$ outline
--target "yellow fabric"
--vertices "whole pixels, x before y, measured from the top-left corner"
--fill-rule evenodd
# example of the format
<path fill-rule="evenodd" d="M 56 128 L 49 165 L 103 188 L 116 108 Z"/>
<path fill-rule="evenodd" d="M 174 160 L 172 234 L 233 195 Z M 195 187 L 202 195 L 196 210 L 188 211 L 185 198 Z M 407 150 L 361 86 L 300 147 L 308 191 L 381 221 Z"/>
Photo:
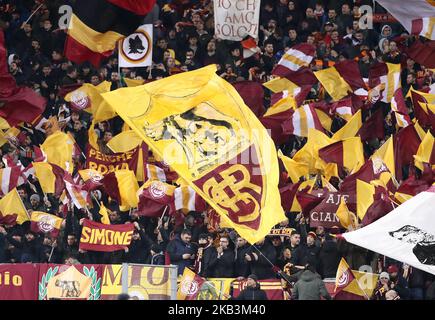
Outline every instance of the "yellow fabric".
<path fill-rule="evenodd" d="M 309 171 L 308 169 L 308 165 L 304 163 L 301 163 L 297 162 L 290 158 L 284 155 L 283 154 L 281 150 L 278 150 L 278 156 L 281 160 L 288 174 L 288 175 L 292 181 L 294 183 L 298 182 L 300 177 L 303 176 L 308 176 Z"/>
<path fill-rule="evenodd" d="M 343 98 L 349 94 L 349 92 L 354 92 L 349 85 L 341 76 L 334 66 L 326 69 L 314 72 L 314 74 L 328 93 L 332 97 L 335 102 Z"/>
<path fill-rule="evenodd" d="M 144 182 L 146 178 L 144 160 L 144 152 L 142 148 L 139 148 L 138 158 L 138 162 L 136 170 L 136 177 L 138 182 Z"/>
<path fill-rule="evenodd" d="M 74 166 L 72 159 L 74 145 L 69 136 L 61 131 L 58 131 L 47 137 L 45 141 L 41 146 L 41 150 L 46 154 L 47 158 L 47 162 L 57 165 L 72 174 Z"/>
<path fill-rule="evenodd" d="M 421 140 L 423 140 L 426 135 L 426 134 L 422 127 L 419 125 L 418 120 L 414 119 L 413 118 L 414 128 L 415 128 L 420 139 Z"/>
<path fill-rule="evenodd" d="M 358 179 L 357 180 L 357 185 L 356 189 L 357 199 L 357 214 L 359 219 L 362 220 L 364 217 L 368 209 L 374 201 L 373 195 L 375 194 L 375 186 L 369 183 L 367 183 Z"/>
<path fill-rule="evenodd" d="M 335 141 L 342 140 L 356 136 L 357 132 L 358 132 L 362 125 L 362 117 L 361 110 L 358 110 L 346 124 L 332 136 L 332 139 L 337 140 Z"/>
<path fill-rule="evenodd" d="M 114 172 L 118 183 L 118 187 L 121 200 L 120 206 L 126 207 L 133 208 L 138 206 L 138 200 L 137 193 L 139 186 L 134 172 L 130 170 L 118 170 Z"/>
<path fill-rule="evenodd" d="M 290 92 L 294 92 L 295 89 L 299 87 L 296 84 L 285 78 L 279 78 L 279 77 L 271 80 L 263 84 L 264 86 L 270 90 L 275 93 L 285 91 L 283 90 L 287 90 Z"/>
<path fill-rule="evenodd" d="M 138 80 L 134 79 L 124 78 L 125 84 L 126 82 L 127 87 L 134 87 L 139 86 L 144 84 L 146 82 L 142 79 L 143 80 Z"/>
<path fill-rule="evenodd" d="M 318 151 L 321 148 L 333 143 L 335 141 L 320 131 L 312 128 L 308 130 L 308 136 L 307 143 L 294 155 L 293 160 L 294 160 L 300 163 L 306 163 L 308 166 L 310 174 L 316 174 L 318 169 L 316 166 L 316 161 L 320 161 L 321 164 L 325 162 L 319 158 Z"/>
<path fill-rule="evenodd" d="M 185 300 L 187 296 L 186 292 L 186 288 L 191 288 L 192 284 L 196 284 L 198 287 L 198 283 L 194 281 L 196 275 L 193 271 L 186 267 L 180 280 L 177 293 L 177 299 L 175 300 Z M 197 288 L 198 290 L 201 288 Z"/>
<path fill-rule="evenodd" d="M 48 163 L 44 162 L 34 162 L 33 165 L 33 169 L 34 167 L 36 177 L 38 180 L 44 193 L 55 193 L 55 182 L 56 178 L 52 170 L 52 166 Z"/>
<path fill-rule="evenodd" d="M 355 172 L 360 169 L 365 162 L 363 147 L 360 137 L 354 137 L 343 140 L 343 161 L 344 167 L 348 169 L 351 172 Z"/>
<path fill-rule="evenodd" d="M 2 117 L 0 117 L 0 130 L 6 130 L 10 128 L 10 126 L 8 122 Z"/>
<path fill-rule="evenodd" d="M 323 128 L 330 132 L 331 131 L 332 121 L 331 117 L 321 110 L 317 109 L 315 109 L 317 115 L 321 123 Z"/>
<path fill-rule="evenodd" d="M 3 216 L 5 216 L 17 214 L 17 218 L 16 220 L 17 224 L 21 224 L 29 220 L 29 217 L 26 209 L 18 193 L 16 188 L 12 190 L 2 198 L 0 200 L 0 211 Z"/>
<path fill-rule="evenodd" d="M 105 102 L 101 95 L 101 94 L 106 92 L 110 92 L 110 88 L 111 82 L 105 81 L 97 86 L 93 86 L 92 84 L 86 83 L 79 88 L 69 93 L 65 97 L 65 101 L 70 102 L 77 100 L 83 101 L 87 99 L 89 100 L 89 106 L 85 110 L 93 115 L 93 121 L 96 123 L 111 119 L 117 115 L 112 108 Z"/>
<path fill-rule="evenodd" d="M 130 131 L 125 131 L 120 133 L 112 138 L 107 144 L 107 145 L 113 152 L 118 153 L 122 153 L 127 152 L 137 147 L 143 142 L 141 138 L 136 134 L 134 130 L 128 130 Z"/>
<path fill-rule="evenodd" d="M 101 223 L 110 225 L 111 224 L 108 213 L 107 209 L 101 201 L 100 206 L 99 214 L 101 215 Z"/>
<path fill-rule="evenodd" d="M 387 77 L 388 85 L 385 89 L 384 95 L 386 95 L 386 99 L 388 103 L 390 103 L 394 95 L 395 91 L 396 90 L 401 87 L 400 76 L 401 69 L 401 65 L 399 64 L 385 63 L 387 64 L 388 72 Z M 395 86 L 394 78 L 395 74 L 399 76 L 399 79 L 397 88 Z"/>
<path fill-rule="evenodd" d="M 414 159 L 416 167 L 423 171 L 424 170 L 423 163 L 430 163 L 430 158 L 433 151 L 434 147 L 435 140 L 430 131 L 428 131 L 422 141 L 417 151 L 417 155 L 414 155 Z"/>
<path fill-rule="evenodd" d="M 342 258 L 338 267 L 336 277 L 336 290 L 339 285 L 341 278 L 349 277 L 353 277 L 354 278 L 346 287 L 342 288 L 342 290 L 356 295 L 363 296 L 367 298 L 369 297 L 366 293 L 362 288 L 360 283 L 359 282 L 357 277 L 354 273 L 354 270 L 351 270 L 344 258 Z M 362 274 L 359 274 L 359 278 L 361 278 Z M 346 272 L 349 275 L 345 276 Z M 377 284 L 376 282 L 375 285 Z"/>
<path fill-rule="evenodd" d="M 124 38 L 124 35 L 111 31 L 105 33 L 101 33 L 96 31 L 89 27 L 84 23 L 74 14 L 72 14 L 71 19 L 68 30 L 68 35 L 75 39 L 79 43 L 88 48 L 93 52 L 102 53 L 115 50 L 116 45 L 118 40 Z"/>
<path fill-rule="evenodd" d="M 287 111 L 291 109 L 296 109 L 296 103 L 295 99 L 291 96 L 287 96 L 289 97 L 283 98 L 281 99 L 272 106 L 267 110 L 263 117 L 268 117 L 273 115 L 276 114 Z"/>
<path fill-rule="evenodd" d="M 280 203 L 280 196 L 278 187 L 279 171 L 275 145 L 258 119 L 245 104 L 232 85 L 216 75 L 216 65 L 211 65 L 197 70 L 179 74 L 141 86 L 132 88 L 124 88 L 102 95 L 133 130 L 137 132 L 155 154 L 162 158 L 203 198 L 218 212 L 223 220 L 232 224 L 238 233 L 250 243 L 254 243 L 268 234 L 272 227 L 286 218 Z M 251 175 L 244 164 L 233 164 L 224 170 L 221 165 L 232 160 L 251 146 L 257 152 L 262 186 L 252 184 Z M 238 224 L 228 218 L 229 210 L 241 211 L 235 202 L 235 198 L 253 204 L 253 211 L 241 217 Z M 215 173 L 225 179 L 219 182 L 213 177 L 204 178 L 219 167 L 221 171 Z M 259 227 L 249 228 L 246 223 L 256 220 L 260 218 Z M 175 128 L 175 124 L 184 128 L 187 135 L 183 133 L 183 139 L 179 139 L 179 131 Z M 206 181 L 200 187 L 193 182 L 202 178 Z M 226 194 L 228 188 L 232 189 L 233 198 Z M 193 112 L 196 117 L 187 119 L 180 114 L 192 117 Z M 208 138 L 213 133 L 218 140 Z M 256 199 L 250 192 L 257 194 Z M 171 129 L 173 134 L 168 137 Z"/>
<path fill-rule="evenodd" d="M 356 285 L 364 291 L 367 297 L 371 297 L 377 285 L 379 277 L 379 274 L 364 272 L 356 270 L 352 270 L 353 273 L 357 281 Z M 359 292 L 359 290 L 358 289 L 354 290 L 354 284 L 352 283 L 348 286 L 349 287 L 344 289 L 344 291 L 351 292 Z"/>
<path fill-rule="evenodd" d="M 48 217 L 49 219 L 54 221 L 54 228 L 60 231 L 62 223 L 64 219 L 48 213 L 36 211 L 33 211 L 31 214 L 30 221 L 37 222 L 41 221 L 41 219 L 46 218 Z"/>
<path fill-rule="evenodd" d="M 382 160 L 389 170 L 394 177 L 395 175 L 395 170 L 394 151 L 393 136 L 391 136 L 371 157 L 372 159 L 379 158 Z"/>
<path fill-rule="evenodd" d="M 96 132 L 95 131 L 95 122 L 93 121 L 90 126 L 88 130 L 88 142 L 91 147 L 98 151 L 100 151 L 100 147 L 98 143 L 98 137 Z"/>
<path fill-rule="evenodd" d="M 411 199 L 412 197 L 413 199 L 413 195 L 409 195 L 404 193 L 395 192 L 394 197 L 399 203 L 403 203 Z"/>
<path fill-rule="evenodd" d="M 7 130 L 4 134 L 1 130 L 0 133 L 0 147 L 9 142 L 8 138 L 9 139 L 15 140 L 19 134 L 20 132 L 20 130 L 19 129 L 15 127 L 12 127 L 8 129 Z"/>
<path fill-rule="evenodd" d="M 343 197 L 342 196 L 340 204 L 336 212 L 336 215 L 340 222 L 342 226 L 348 230 L 355 230 L 358 225 L 358 220 L 356 216 L 353 212 L 350 212 L 345 202 Z"/>

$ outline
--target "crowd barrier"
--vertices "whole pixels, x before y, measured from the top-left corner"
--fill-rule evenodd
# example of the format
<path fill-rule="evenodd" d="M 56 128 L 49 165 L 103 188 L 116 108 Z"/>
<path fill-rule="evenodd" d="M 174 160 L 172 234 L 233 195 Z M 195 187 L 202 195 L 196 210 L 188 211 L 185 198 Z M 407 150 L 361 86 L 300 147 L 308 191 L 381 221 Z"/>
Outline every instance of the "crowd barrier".
<path fill-rule="evenodd" d="M 53 300 L 57 299 L 110 300 L 116 299 L 119 294 L 128 293 L 133 299 L 146 300 L 176 300 L 177 294 L 177 286 L 180 280 L 177 276 L 177 265 L 162 266 L 135 264 L 103 265 L 72 265 L 49 264 L 0 264 L 0 300 Z M 246 281 L 238 281 L 234 278 L 209 278 L 201 287 L 196 297 L 197 300 L 225 300 L 228 293 L 236 297 L 246 286 Z M 287 298 L 278 279 L 259 280 L 261 288 L 266 292 L 269 300 L 283 300 Z M 328 291 L 332 294 L 335 286 L 335 279 L 324 279 Z"/>

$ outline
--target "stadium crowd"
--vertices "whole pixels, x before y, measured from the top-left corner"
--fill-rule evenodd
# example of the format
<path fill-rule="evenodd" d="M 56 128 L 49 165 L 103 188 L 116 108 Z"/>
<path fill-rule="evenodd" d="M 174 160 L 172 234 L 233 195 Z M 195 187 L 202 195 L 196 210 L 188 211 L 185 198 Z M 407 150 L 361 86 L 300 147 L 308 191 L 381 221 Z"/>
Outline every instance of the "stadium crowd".
<path fill-rule="evenodd" d="M 435 74 L 405 55 L 402 51 L 414 41 L 398 23 L 375 23 L 372 30 L 360 30 L 358 22 L 360 5 L 375 5 L 372 0 L 266 0 L 261 3 L 260 25 L 258 47 L 262 51 L 244 60 L 242 43 L 218 39 L 214 35 L 213 2 L 209 0 L 175 1 L 159 0 L 145 20 L 154 23 L 153 63 L 151 67 L 130 69 L 118 67 L 117 54 L 109 57 L 99 69 L 87 63 L 77 65 L 66 59 L 63 53 L 66 31 L 59 28 L 60 15 L 58 8 L 69 1 L 48 0 L 26 24 L 27 19 L 40 2 L 31 0 L 0 0 L 0 27 L 5 31 L 9 70 L 19 85 L 31 87 L 48 100 L 43 117 L 57 116 L 62 131 L 71 133 L 82 150 L 86 150 L 91 119 L 88 113 L 72 109 L 60 93 L 65 86 L 87 83 L 97 85 L 105 80 L 112 82 L 111 90 L 126 86 L 125 78 L 150 81 L 217 63 L 219 75 L 230 82 L 249 80 L 263 83 L 271 79 L 271 72 L 282 56 L 293 45 L 306 42 L 316 46 L 315 58 L 310 66 L 313 70 L 320 70 L 346 59 L 357 59 L 362 77 L 367 78 L 370 66 L 377 61 L 402 63 L 402 88 L 405 96 L 410 87 L 421 90 L 434 82 Z M 286 212 L 287 219 L 276 228 L 294 228 L 290 236 L 270 236 L 253 246 L 230 229 L 215 228 L 209 224 L 208 212 L 190 212 L 180 224 L 175 217 L 165 216 L 161 219 L 144 217 L 134 211 L 122 212 L 116 202 L 109 199 L 102 189 L 93 191 L 95 198 L 106 204 L 112 224 L 134 223 L 135 229 L 131 245 L 123 251 L 109 253 L 80 251 L 79 244 L 83 219 L 88 217 L 87 213 L 70 205 L 65 209 L 59 198 L 43 194 L 37 180 L 33 180 L 37 192 L 28 183 L 18 187 L 19 194 L 28 211 L 45 211 L 65 218 L 59 238 L 32 232 L 27 223 L 20 225 L 0 225 L 0 263 L 94 263 L 117 264 L 124 262 L 162 265 L 168 263 L 179 265 L 178 273 L 182 274 L 185 267 L 193 267 L 202 277 L 266 279 L 280 277 L 292 283 L 294 299 L 319 299 L 320 295 L 330 298 L 319 279 L 335 278 L 341 257 L 345 258 L 352 270 L 357 270 L 363 266 L 370 266 L 373 273 L 380 273 L 380 280 L 372 299 L 435 299 L 435 276 L 346 242 L 335 235 L 345 231 L 338 228 L 310 228 L 309 221 L 299 212 Z M 0 168 L 11 162 L 29 165 L 36 157 L 33 147 L 43 143 L 46 134 L 26 123 L 19 140 L 6 142 L 0 149 L 2 160 Z M 110 152 L 105 143 L 121 131 L 123 123 L 119 117 L 98 124 L 96 131 L 101 149 Z M 281 148 L 287 154 L 293 154 L 303 146 L 304 139 L 292 137 Z M 384 124 L 387 137 L 395 131 L 389 115 L 385 114 Z M 312 87 L 307 99 L 317 100 L 320 88 L 318 83 Z M 74 175 L 85 166 L 84 156 L 75 159 Z M 93 206 L 90 210 L 93 220 L 100 221 L 97 201 L 93 200 Z M 336 131 L 345 123 L 336 116 L 332 131 Z M 266 109 L 270 105 L 271 92 L 264 87 Z M 387 13 L 377 3 L 374 8 L 376 13 Z M 409 115 L 413 118 L 412 106 L 409 102 Z"/>

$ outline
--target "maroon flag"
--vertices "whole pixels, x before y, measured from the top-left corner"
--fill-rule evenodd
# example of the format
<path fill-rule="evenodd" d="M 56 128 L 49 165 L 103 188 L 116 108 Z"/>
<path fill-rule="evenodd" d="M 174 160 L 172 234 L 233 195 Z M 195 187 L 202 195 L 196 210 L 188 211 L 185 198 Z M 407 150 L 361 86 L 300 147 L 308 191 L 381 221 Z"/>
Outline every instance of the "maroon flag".
<path fill-rule="evenodd" d="M 393 141 L 394 145 L 394 155 L 396 171 L 396 176 L 398 180 L 402 180 L 402 168 L 407 165 L 414 163 L 414 159 L 413 155 L 416 154 L 421 141 L 415 128 L 413 124 L 401 129 L 398 133 L 394 135 Z"/>
<path fill-rule="evenodd" d="M 387 214 L 394 209 L 394 207 L 391 200 L 389 199 L 387 190 L 381 187 L 376 187 L 375 190 L 374 201 L 367 210 L 361 223 L 364 227 L 372 223 L 381 218 Z"/>
<path fill-rule="evenodd" d="M 0 116 L 4 118 L 11 126 L 15 126 L 22 122 L 26 122 L 30 123 L 44 111 L 46 103 L 46 100 L 31 89 L 26 87 L 17 87 L 14 77 L 7 72 L 6 49 L 5 50 L 3 30 L 0 30 Z"/>
<path fill-rule="evenodd" d="M 140 189 L 138 192 L 139 199 L 138 210 L 138 214 L 143 216 L 152 217 L 160 217 L 163 213 L 166 207 L 170 210 L 166 213 L 170 213 L 174 211 L 174 196 L 175 186 L 170 185 L 165 183 L 158 180 L 153 180 L 155 181 L 148 180 Z"/>
<path fill-rule="evenodd" d="M 253 81 L 241 81 L 233 83 L 233 85 L 240 95 L 244 101 L 246 105 L 250 108 L 257 117 L 261 117 L 265 113 L 264 102 L 264 92 L 263 87 L 260 83 Z"/>
<path fill-rule="evenodd" d="M 435 68 L 435 41 L 428 41 L 423 43 L 421 40 L 417 40 L 408 48 L 407 53 L 414 61 L 428 68 Z"/>
<path fill-rule="evenodd" d="M 312 44 L 305 43 L 295 45 L 286 52 L 282 57 L 272 72 L 272 74 L 278 76 L 288 78 L 286 77 L 292 76 L 292 74 L 300 70 L 309 66 L 314 56 L 316 49 Z"/>
<path fill-rule="evenodd" d="M 6 51 L 4 34 L 2 30 L 0 30 L 0 75 L 7 74 L 8 72 L 8 65 L 6 59 L 2 58 L 7 56 L 7 51 Z"/>
<path fill-rule="evenodd" d="M 282 144 L 288 140 L 291 134 L 284 134 L 282 125 L 284 121 L 288 120 L 294 112 L 293 108 L 288 110 L 265 117 L 260 118 L 260 121 L 266 129 L 270 130 L 270 133 L 273 141 L 278 145 Z"/>
<path fill-rule="evenodd" d="M 362 141 L 366 141 L 368 140 L 377 138 L 377 139 L 381 140 L 385 137 L 384 124 L 384 118 L 382 108 L 379 108 L 368 120 L 364 121 L 358 133 L 360 136 Z"/>
<path fill-rule="evenodd" d="M 310 211 L 312 210 L 323 201 L 324 197 L 325 196 L 319 196 L 314 194 L 310 194 L 305 191 L 299 191 L 296 193 L 296 197 L 300 205 L 302 210 L 302 214 L 306 217 L 309 217 Z"/>
<path fill-rule="evenodd" d="M 358 171 L 346 177 L 343 181 L 340 187 L 340 192 L 346 192 L 356 194 L 356 180 L 358 179 L 368 183 L 373 180 L 379 179 L 381 173 L 389 171 L 385 164 L 381 162 L 369 159 Z"/>
<path fill-rule="evenodd" d="M 360 73 L 358 64 L 356 61 L 352 60 L 344 60 L 334 65 L 334 66 L 337 71 L 341 76 L 349 85 L 351 87 L 353 91 L 355 91 L 361 88 L 366 88 L 366 86 L 362 78 Z"/>
<path fill-rule="evenodd" d="M 323 197 L 323 199 L 315 208 L 310 211 L 310 227 L 322 226 L 326 228 L 331 228 L 335 226 L 342 227 L 336 214 L 342 198 L 345 199 L 346 204 L 350 211 L 355 211 L 356 205 L 355 196 L 349 193 L 333 192 L 327 192 Z"/>
<path fill-rule="evenodd" d="M 94 251 L 111 252 L 124 249 L 130 245 L 132 238 L 134 228 L 134 224 L 109 225 L 95 222 L 85 219 L 83 225 L 79 247 L 81 250 Z"/>
<path fill-rule="evenodd" d="M 281 204 L 285 212 L 290 212 L 294 200 L 300 184 L 301 184 L 299 181 L 298 183 L 285 185 L 285 186 L 279 189 L 281 197 Z"/>

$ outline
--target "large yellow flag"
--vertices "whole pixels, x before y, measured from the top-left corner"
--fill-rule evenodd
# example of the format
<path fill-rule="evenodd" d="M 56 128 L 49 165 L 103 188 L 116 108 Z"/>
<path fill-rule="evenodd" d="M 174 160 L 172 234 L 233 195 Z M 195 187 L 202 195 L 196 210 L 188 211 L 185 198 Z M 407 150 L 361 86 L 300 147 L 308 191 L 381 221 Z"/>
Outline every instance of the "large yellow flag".
<path fill-rule="evenodd" d="M 367 183 L 361 180 L 357 179 L 356 189 L 357 201 L 357 214 L 360 220 L 364 220 L 363 219 L 369 207 L 373 204 L 374 200 L 373 195 L 374 197 L 375 191 L 375 186 L 369 183 Z"/>
<path fill-rule="evenodd" d="M 78 109 L 82 109 L 92 114 L 93 115 L 93 119 L 96 123 L 107 120 L 112 118 L 116 115 L 114 111 L 104 100 L 101 95 L 102 93 L 110 91 L 111 83 L 107 81 L 105 81 L 98 85 L 99 86 L 94 86 L 91 84 L 86 83 L 81 87 L 70 93 L 65 96 L 65 101 L 69 102 Z"/>
<path fill-rule="evenodd" d="M 387 167 L 393 176 L 395 176 L 395 166 L 394 147 L 393 136 L 392 136 L 371 156 L 371 160 L 372 159 L 380 158 Z"/>
<path fill-rule="evenodd" d="M 175 75 L 164 79 L 133 88 L 124 88 L 102 95 L 132 129 L 142 138 L 155 154 L 162 158 L 174 170 L 202 197 L 218 212 L 223 220 L 231 224 L 239 234 L 252 244 L 266 236 L 274 225 L 284 220 L 285 216 L 281 206 L 278 186 L 279 172 L 276 149 L 273 142 L 259 120 L 245 104 L 232 85 L 216 75 L 216 65 L 211 65 L 194 71 Z"/>
<path fill-rule="evenodd" d="M 301 176 L 308 176 L 309 171 L 308 169 L 308 165 L 305 163 L 300 163 L 284 155 L 281 150 L 278 150 L 278 156 L 281 160 L 289 176 L 293 183 L 297 183 L 299 180 Z"/>
<path fill-rule="evenodd" d="M 347 139 L 348 138 L 355 137 L 362 125 L 362 115 L 361 110 L 358 110 L 346 124 L 332 136 L 332 139 L 337 140 L 335 141 Z"/>
<path fill-rule="evenodd" d="M 417 155 L 414 155 L 414 159 L 416 167 L 423 171 L 424 170 L 423 163 L 428 163 L 432 165 L 433 167 L 435 164 L 435 140 L 433 136 L 430 131 L 428 131 L 422 141 L 417 151 Z"/>
<path fill-rule="evenodd" d="M 100 206 L 99 214 L 101 215 L 101 223 L 106 224 L 111 224 L 108 213 L 107 209 L 101 201 Z"/>
<path fill-rule="evenodd" d="M 342 196 L 340 204 L 337 210 L 336 215 L 339 220 L 340 224 L 345 228 L 349 230 L 355 230 L 358 225 L 358 220 L 356 216 L 353 212 L 350 212 L 343 197 Z"/>
<path fill-rule="evenodd" d="M 68 135 L 60 131 L 56 131 L 56 132 L 47 137 L 45 141 L 41 146 L 41 150 L 46 154 L 48 162 L 55 164 L 70 173 L 72 173 L 74 167 L 72 159 L 74 145 L 72 141 Z"/>
<path fill-rule="evenodd" d="M 124 153 L 129 151 L 139 146 L 143 141 L 141 137 L 137 135 L 135 131 L 131 130 L 129 130 L 120 133 L 112 138 L 107 144 L 107 145 L 113 152 L 118 153 Z"/>
<path fill-rule="evenodd" d="M 3 217 L 14 215 L 16 215 L 16 223 L 21 224 L 29 220 L 29 217 L 26 209 L 18 193 L 16 188 L 15 188 L 7 194 L 2 198 L 0 200 L 0 212 Z"/>

